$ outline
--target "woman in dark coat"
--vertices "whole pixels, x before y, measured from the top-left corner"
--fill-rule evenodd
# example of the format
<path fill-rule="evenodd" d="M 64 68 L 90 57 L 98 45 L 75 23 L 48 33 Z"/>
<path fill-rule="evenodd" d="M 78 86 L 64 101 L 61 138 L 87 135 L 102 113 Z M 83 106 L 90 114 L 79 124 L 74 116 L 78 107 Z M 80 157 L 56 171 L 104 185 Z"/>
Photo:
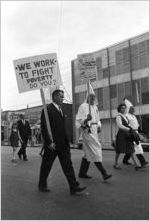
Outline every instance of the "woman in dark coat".
<path fill-rule="evenodd" d="M 133 142 L 130 138 L 130 128 L 128 124 L 129 123 L 127 118 L 126 117 L 126 105 L 124 104 L 120 104 L 117 109 L 118 113 L 117 117 L 116 118 L 116 122 L 119 130 L 118 131 L 116 138 L 116 152 L 114 168 L 117 169 L 121 169 L 118 165 L 118 160 L 121 153 L 130 154 L 135 166 L 135 170 L 136 169 L 140 168 L 138 167 L 133 155 L 134 151 L 134 146 Z"/>

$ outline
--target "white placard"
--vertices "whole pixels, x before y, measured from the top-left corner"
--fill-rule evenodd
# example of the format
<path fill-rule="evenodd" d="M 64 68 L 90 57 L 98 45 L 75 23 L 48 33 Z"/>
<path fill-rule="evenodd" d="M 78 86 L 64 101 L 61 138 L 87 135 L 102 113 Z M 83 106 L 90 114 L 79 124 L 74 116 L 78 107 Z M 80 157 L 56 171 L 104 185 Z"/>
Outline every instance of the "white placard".
<path fill-rule="evenodd" d="M 77 56 L 78 58 L 78 65 L 80 77 L 82 79 L 96 79 L 97 73 L 97 69 L 96 60 L 92 53 L 85 53 L 87 54 L 82 54 Z"/>
<path fill-rule="evenodd" d="M 56 53 L 52 53 L 48 54 L 40 55 L 24 58 L 18 59 L 19 60 L 14 60 L 14 65 L 16 76 L 18 87 L 19 93 L 25 92 L 28 91 L 35 90 L 48 87 L 54 87 L 61 84 L 61 78 L 58 64 L 57 57 Z"/>

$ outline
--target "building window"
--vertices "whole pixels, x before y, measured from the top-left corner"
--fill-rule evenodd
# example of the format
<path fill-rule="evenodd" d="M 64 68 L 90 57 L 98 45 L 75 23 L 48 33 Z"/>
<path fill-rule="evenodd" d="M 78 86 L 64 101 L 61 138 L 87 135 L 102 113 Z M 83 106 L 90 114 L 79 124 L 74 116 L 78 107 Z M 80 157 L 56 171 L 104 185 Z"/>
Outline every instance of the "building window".
<path fill-rule="evenodd" d="M 130 70 L 130 59 L 129 48 L 127 47 L 128 48 L 124 48 L 120 50 L 116 51 L 116 73 L 119 74 L 128 73 Z"/>
<path fill-rule="evenodd" d="M 125 96 L 125 92 L 124 83 L 120 83 L 122 84 L 118 84 L 117 87 L 117 92 L 118 100 L 118 104 L 122 103 Z"/>
<path fill-rule="evenodd" d="M 102 58 L 101 57 L 97 57 L 96 60 L 97 70 L 97 74 L 98 80 L 99 80 L 103 79 L 103 75 L 102 64 Z"/>
<path fill-rule="evenodd" d="M 124 84 L 125 88 L 125 98 L 126 98 L 130 101 L 132 102 L 132 93 L 131 82 L 129 81 L 130 82 L 125 82 L 125 86 Z"/>
<path fill-rule="evenodd" d="M 116 98 L 117 96 L 117 86 L 115 85 L 111 85 L 110 88 L 110 96 L 111 100 L 112 98 Z"/>
<path fill-rule="evenodd" d="M 109 67 L 110 69 L 110 76 L 115 76 L 116 74 L 116 67 L 117 66 L 113 65 Z"/>
<path fill-rule="evenodd" d="M 108 78 L 109 76 L 109 68 L 104 68 L 103 71 L 103 78 Z"/>
<path fill-rule="evenodd" d="M 131 58 L 132 70 L 136 70 L 145 68 L 149 66 L 149 41 L 147 40 L 142 42 L 141 42 L 137 44 L 131 46 Z"/>
<path fill-rule="evenodd" d="M 98 108 L 99 110 L 103 110 L 103 88 L 98 88 L 97 90 L 97 94 Z"/>
<path fill-rule="evenodd" d="M 132 45 L 131 48 L 131 62 L 132 70 L 136 70 L 140 69 L 139 60 L 138 45 L 139 44 L 134 44 L 136 45 Z"/>
<path fill-rule="evenodd" d="M 149 102 L 149 93 L 147 92 L 143 92 L 142 95 L 142 104 L 148 104 Z"/>
<path fill-rule="evenodd" d="M 104 110 L 108 110 L 110 108 L 110 104 L 109 93 L 109 87 L 104 87 L 103 90 L 103 108 Z"/>
<path fill-rule="evenodd" d="M 112 109 L 116 109 L 118 103 L 117 100 L 117 86 L 115 85 L 111 85 L 110 88 L 110 93 L 111 103 L 111 107 Z"/>
<path fill-rule="evenodd" d="M 140 80 L 134 80 L 133 83 L 133 103 L 134 105 L 141 104 L 141 91 Z"/>
<path fill-rule="evenodd" d="M 144 134 L 145 134 L 148 139 L 149 137 L 149 115 L 147 114 L 145 115 L 143 115 L 141 116 L 142 120 L 142 130 Z"/>
<path fill-rule="evenodd" d="M 123 63 L 125 64 L 130 62 L 130 56 L 129 51 L 129 47 L 125 48 L 123 48 L 123 53 L 122 51 L 123 55 Z"/>
<path fill-rule="evenodd" d="M 142 78 L 141 81 L 141 90 L 142 104 L 149 104 L 149 79 L 147 76 L 146 78 Z"/>

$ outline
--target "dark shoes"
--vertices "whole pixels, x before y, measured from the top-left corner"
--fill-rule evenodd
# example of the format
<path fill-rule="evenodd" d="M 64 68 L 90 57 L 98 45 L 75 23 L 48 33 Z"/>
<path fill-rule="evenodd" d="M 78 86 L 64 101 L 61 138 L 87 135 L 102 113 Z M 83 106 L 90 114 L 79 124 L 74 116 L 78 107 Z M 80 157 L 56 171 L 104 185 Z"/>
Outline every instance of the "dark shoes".
<path fill-rule="evenodd" d="M 86 174 L 82 175 L 79 174 L 79 178 L 91 179 L 92 177 Z"/>
<path fill-rule="evenodd" d="M 141 166 L 144 167 L 150 163 L 148 162 L 146 162 Z"/>
<path fill-rule="evenodd" d="M 70 194 L 72 195 L 76 195 L 75 194 L 83 191 L 87 188 L 85 187 L 78 187 L 78 186 L 75 188 L 70 190 Z"/>
<path fill-rule="evenodd" d="M 135 166 L 135 170 L 143 169 L 142 168 L 142 166 Z"/>
<path fill-rule="evenodd" d="M 85 187 L 77 187 L 75 188 L 70 190 L 70 194 L 73 195 L 74 195 L 79 192 L 81 192 L 87 188 Z M 50 192 L 50 189 L 46 187 L 39 187 L 39 191 L 42 192 Z"/>
<path fill-rule="evenodd" d="M 146 166 L 148 163 L 149 162 L 145 162 L 143 165 L 139 166 L 135 166 L 135 170 L 140 170 L 138 169 L 146 168 Z"/>
<path fill-rule="evenodd" d="M 145 165 L 149 164 L 150 163 L 146 161 L 144 164 Z"/>
<path fill-rule="evenodd" d="M 22 158 L 22 154 L 18 153 L 18 156 L 21 161 Z M 25 157 L 27 156 L 23 156 L 23 160 L 26 161 L 27 161 L 29 160 Z"/>
<path fill-rule="evenodd" d="M 19 153 L 18 152 L 18 156 L 20 160 L 22 159 L 22 155 Z M 23 156 L 23 160 L 25 161 L 29 161 L 28 160 L 27 158 Z"/>
<path fill-rule="evenodd" d="M 51 192 L 49 191 L 51 190 L 46 187 L 39 187 L 39 191 L 42 192 Z"/>
<path fill-rule="evenodd" d="M 103 179 L 106 180 L 112 177 L 111 173 L 110 175 L 106 174 L 104 176 L 103 174 Z"/>

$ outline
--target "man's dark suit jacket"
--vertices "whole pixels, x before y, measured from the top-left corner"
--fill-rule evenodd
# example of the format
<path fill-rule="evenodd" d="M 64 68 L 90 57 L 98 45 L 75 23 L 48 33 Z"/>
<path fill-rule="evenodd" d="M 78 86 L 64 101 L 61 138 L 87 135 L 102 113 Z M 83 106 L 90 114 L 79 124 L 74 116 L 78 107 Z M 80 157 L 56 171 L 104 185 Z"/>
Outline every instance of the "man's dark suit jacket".
<path fill-rule="evenodd" d="M 29 137 L 30 135 L 31 137 L 31 131 L 30 127 L 29 122 L 25 120 L 25 124 L 23 124 L 22 120 L 20 120 L 16 123 L 18 124 L 18 128 L 21 138 L 23 141 L 27 141 Z"/>
<path fill-rule="evenodd" d="M 63 117 L 57 108 L 52 103 L 47 106 L 48 114 L 49 119 L 52 132 L 53 139 L 55 144 L 56 144 L 56 150 L 60 150 L 65 149 L 70 146 L 69 145 L 69 144 L 66 132 L 65 125 L 65 116 L 63 112 Z M 44 141 L 44 148 L 48 148 L 46 147 L 51 144 L 52 141 L 51 141 L 49 136 L 48 133 L 47 127 L 45 119 L 44 110 L 42 110 L 41 119 L 41 131 Z"/>

